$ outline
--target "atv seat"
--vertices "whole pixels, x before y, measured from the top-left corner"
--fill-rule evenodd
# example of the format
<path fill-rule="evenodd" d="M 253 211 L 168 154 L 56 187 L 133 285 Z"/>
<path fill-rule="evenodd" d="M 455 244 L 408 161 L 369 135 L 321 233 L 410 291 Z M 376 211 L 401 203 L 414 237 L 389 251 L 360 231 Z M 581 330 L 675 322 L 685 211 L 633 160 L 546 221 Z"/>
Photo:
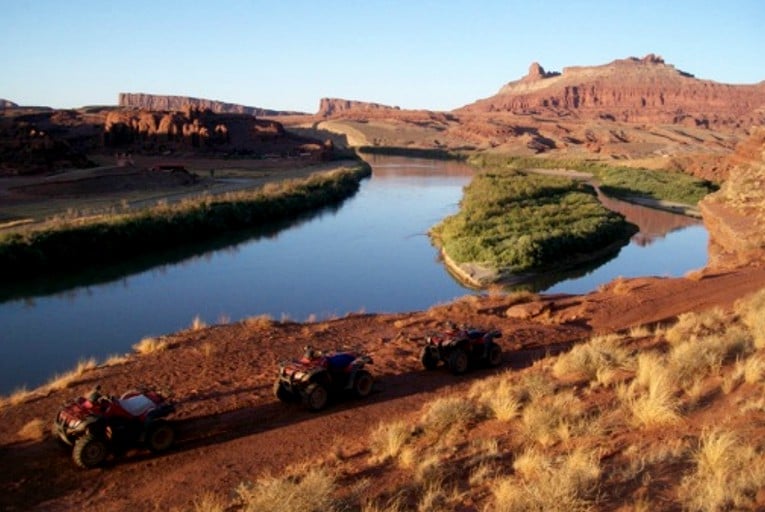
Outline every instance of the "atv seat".
<path fill-rule="evenodd" d="M 336 354 L 326 357 L 328 368 L 333 371 L 341 370 L 347 367 L 352 361 L 356 359 L 355 355 L 344 353 L 339 353 L 341 354 Z"/>
<path fill-rule="evenodd" d="M 122 409 L 132 416 L 141 416 L 157 405 L 153 401 L 144 395 L 136 395 L 131 397 L 123 399 L 115 400 Z"/>

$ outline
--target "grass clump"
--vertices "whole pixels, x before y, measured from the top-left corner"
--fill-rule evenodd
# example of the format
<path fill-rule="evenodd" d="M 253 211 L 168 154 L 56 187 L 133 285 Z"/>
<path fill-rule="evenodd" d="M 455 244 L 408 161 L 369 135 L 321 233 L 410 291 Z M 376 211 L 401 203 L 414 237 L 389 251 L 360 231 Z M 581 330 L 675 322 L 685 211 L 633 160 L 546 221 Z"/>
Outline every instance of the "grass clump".
<path fill-rule="evenodd" d="M 391 423 L 381 424 L 370 434 L 370 449 L 373 459 L 383 462 L 388 460 L 397 458 L 411 438 L 411 428 L 406 422 L 400 421 Z"/>
<path fill-rule="evenodd" d="M 169 345 L 166 340 L 150 337 L 145 337 L 137 343 L 133 345 L 133 349 L 140 354 L 148 354 L 163 351 L 167 349 Z"/>
<path fill-rule="evenodd" d="M 325 470 L 321 468 L 311 468 L 299 476 L 263 476 L 253 483 L 242 483 L 237 487 L 236 492 L 241 510 L 248 512 L 292 512 L 296 511 L 313 512 L 327 512 L 336 510 L 336 504 L 333 496 L 336 486 L 335 478 Z"/>
<path fill-rule="evenodd" d="M 551 510 L 582 511 L 591 509 L 596 503 L 598 484 L 601 473 L 599 459 L 596 453 L 580 449 L 559 457 L 551 457 L 535 450 L 529 450 L 521 454 L 513 465 L 517 475 L 498 478 L 492 485 L 493 500 L 487 510 L 499 512 L 517 512 Z"/>
<path fill-rule="evenodd" d="M 477 403 L 458 397 L 444 397 L 429 403 L 420 420 L 420 425 L 425 434 L 441 435 L 453 430 L 461 429 L 485 418 L 486 414 L 485 410 Z"/>
<path fill-rule="evenodd" d="M 682 501 L 686 509 L 697 511 L 740 510 L 753 509 L 755 503 L 754 499 L 757 492 L 765 483 L 765 464 L 762 455 L 757 453 L 753 446 L 744 443 L 734 432 L 718 430 L 704 432 L 694 455 L 695 469 L 683 479 L 679 492 Z"/>
<path fill-rule="evenodd" d="M 630 351 L 624 347 L 620 337 L 612 335 L 608 336 L 595 336 L 586 343 L 574 346 L 570 351 L 559 356 L 553 367 L 553 375 L 559 378 L 571 375 L 577 376 L 590 381 L 605 383 L 609 381 L 608 376 L 618 369 L 628 366 L 631 362 Z"/>
<path fill-rule="evenodd" d="M 650 353 L 640 354 L 637 360 L 637 369 L 635 379 L 628 385 L 617 388 L 617 394 L 626 405 L 636 423 L 642 426 L 651 426 L 672 424 L 681 421 L 680 408 L 680 401 L 677 396 L 672 374 L 662 359 L 658 355 Z"/>
<path fill-rule="evenodd" d="M 524 174 L 513 171 L 494 170 L 477 175 L 466 188 L 458 213 L 445 219 L 431 230 L 431 235 L 449 257 L 458 264 L 475 263 L 507 273 L 578 263 L 581 257 L 610 246 L 617 241 L 626 241 L 634 231 L 634 227 L 627 223 L 622 216 L 608 210 L 600 204 L 594 192 L 589 186 L 565 178 Z"/>

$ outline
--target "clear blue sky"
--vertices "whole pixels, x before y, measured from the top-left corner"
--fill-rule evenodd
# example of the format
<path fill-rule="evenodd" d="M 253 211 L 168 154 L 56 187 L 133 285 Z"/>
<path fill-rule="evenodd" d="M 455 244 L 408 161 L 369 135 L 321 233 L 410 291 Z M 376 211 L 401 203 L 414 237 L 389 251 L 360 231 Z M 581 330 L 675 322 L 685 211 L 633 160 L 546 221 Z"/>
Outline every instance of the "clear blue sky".
<path fill-rule="evenodd" d="M 415 108 L 449 110 L 495 93 L 502 85 L 525 75 L 531 62 L 537 61 L 548 71 L 576 65 L 601 65 L 616 59 L 653 53 L 696 77 L 726 83 L 755 83 L 765 80 L 765 1 L 653 0 L 639 2 L 623 0 L 463 1 L 372 0 L 346 1 L 273 0 L 267 1 L 134 0 L 129 2 L 102 0 L 7 0 L 0 3 L 0 97 L 25 105 L 44 105 L 61 108 L 116 103 L 119 91 L 193 96 L 276 109 L 316 112 L 321 97 L 337 97 Z"/>

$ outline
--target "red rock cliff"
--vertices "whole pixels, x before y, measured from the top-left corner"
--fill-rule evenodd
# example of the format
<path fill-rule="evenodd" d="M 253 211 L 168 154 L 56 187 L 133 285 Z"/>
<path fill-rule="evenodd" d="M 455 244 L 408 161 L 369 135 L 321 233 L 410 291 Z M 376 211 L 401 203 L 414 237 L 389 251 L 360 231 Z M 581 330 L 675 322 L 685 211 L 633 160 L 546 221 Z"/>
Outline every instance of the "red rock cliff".
<path fill-rule="evenodd" d="M 718 125 L 740 125 L 744 126 L 765 124 L 765 82 L 752 85 L 731 85 L 698 79 L 665 63 L 661 57 L 651 54 L 641 59 L 633 58 L 618 60 L 602 66 L 564 68 L 563 73 L 548 73 L 537 63 L 532 64 L 528 76 L 507 84 L 495 95 L 466 106 L 457 111 L 474 112 L 553 113 L 559 115 L 576 115 L 583 118 L 611 119 L 626 122 L 667 123 L 686 123 L 699 126 Z"/>

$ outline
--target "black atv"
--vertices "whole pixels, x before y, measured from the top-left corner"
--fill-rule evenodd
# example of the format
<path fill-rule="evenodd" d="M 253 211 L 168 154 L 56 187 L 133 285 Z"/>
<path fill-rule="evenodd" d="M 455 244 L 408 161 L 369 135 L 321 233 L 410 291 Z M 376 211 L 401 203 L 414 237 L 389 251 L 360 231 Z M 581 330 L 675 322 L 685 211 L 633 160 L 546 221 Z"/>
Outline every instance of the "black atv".
<path fill-rule="evenodd" d="M 99 385 L 86 397 L 79 397 L 66 404 L 59 412 L 54 421 L 52 431 L 63 443 L 72 447 L 72 457 L 76 465 L 85 468 L 90 468 L 100 465 L 106 458 L 109 453 L 121 454 L 134 447 L 144 447 L 154 452 L 160 452 L 169 448 L 174 441 L 175 433 L 170 423 L 163 419 L 175 411 L 175 407 L 159 392 L 151 390 L 131 390 L 118 398 L 101 394 Z"/>
<path fill-rule="evenodd" d="M 421 361 L 424 367 L 429 370 L 434 370 L 440 362 L 444 362 L 453 374 L 464 374 L 470 366 L 482 365 L 492 367 L 500 365 L 502 361 L 502 349 L 494 340 L 501 337 L 501 332 L 497 330 L 484 330 L 466 326 L 459 328 L 451 323 L 445 331 L 427 336 L 426 343 L 421 352 Z"/>
<path fill-rule="evenodd" d="M 353 351 L 339 351 L 323 352 L 314 350 L 307 346 L 301 359 L 280 362 L 278 377 L 274 383 L 274 394 L 280 401 L 291 402 L 301 400 L 310 411 L 319 411 L 326 406 L 331 395 L 352 395 L 358 398 L 365 398 L 371 393 L 374 383 L 373 377 L 364 367 L 372 362 L 372 357 Z"/>

